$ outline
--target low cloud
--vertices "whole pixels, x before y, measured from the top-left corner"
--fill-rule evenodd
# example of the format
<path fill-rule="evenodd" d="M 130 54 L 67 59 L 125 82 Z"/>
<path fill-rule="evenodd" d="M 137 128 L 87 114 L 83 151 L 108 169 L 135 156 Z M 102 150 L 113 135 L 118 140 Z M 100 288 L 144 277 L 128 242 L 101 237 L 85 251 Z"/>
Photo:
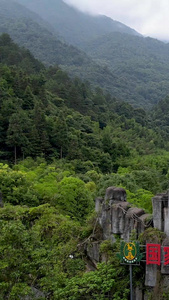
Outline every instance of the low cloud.
<path fill-rule="evenodd" d="M 140 0 L 142 1 L 134 0 L 74 0 L 63 0 L 68 4 L 73 6 L 84 12 L 95 14 L 101 14 L 106 15 L 110 17 L 115 20 L 119 21 L 133 28 L 142 34 L 147 36 L 147 35 L 158 38 L 165 39 L 169 40 L 169 30 L 168 32 L 169 24 L 169 20 L 168 16 L 169 8 L 169 4 L 168 0 Z"/>

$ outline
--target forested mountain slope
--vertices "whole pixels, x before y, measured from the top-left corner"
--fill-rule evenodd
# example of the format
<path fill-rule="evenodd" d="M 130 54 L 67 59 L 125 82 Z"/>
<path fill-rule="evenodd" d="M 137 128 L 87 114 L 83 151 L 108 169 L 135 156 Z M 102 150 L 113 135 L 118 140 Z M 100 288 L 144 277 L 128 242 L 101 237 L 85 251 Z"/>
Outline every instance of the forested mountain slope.
<path fill-rule="evenodd" d="M 0 0 L 0 33 L 8 33 L 19 45 L 23 46 L 28 49 L 30 49 L 32 53 L 39 57 L 40 60 L 47 64 L 63 64 L 68 65 L 73 64 L 74 66 L 73 58 L 77 59 L 79 54 L 79 60 L 85 60 L 86 56 L 81 52 L 77 49 L 69 46 L 61 42 L 53 32 L 54 30 L 50 25 L 33 12 L 29 11 L 28 9 L 21 5 L 9 0 L 9 2 L 7 1 Z"/>
<path fill-rule="evenodd" d="M 17 3 L 0 0 L 0 33 L 7 32 L 18 44 L 27 48 L 39 59 L 47 65 L 58 65 L 73 77 L 77 77 L 90 82 L 93 87 L 99 86 L 115 97 L 132 104 L 136 107 L 143 107 L 148 109 L 169 94 L 168 79 L 169 70 L 168 45 L 153 39 L 136 36 L 131 34 L 119 33 L 111 33 L 95 39 L 82 45 L 86 53 L 73 46 L 66 44 L 63 39 L 59 39 L 57 34 L 58 28 L 54 28 L 35 14 Z M 67 5 L 61 1 L 58 7 Z M 55 14 L 56 7 L 55 5 L 52 10 Z M 61 21 L 64 28 L 63 15 Z M 52 6 L 52 1 L 49 9 L 51 12 Z M 77 23 L 77 29 L 81 25 Z M 73 30 L 71 35 L 75 36 Z M 45 1 L 43 5 L 47 5 Z M 73 8 L 68 7 L 68 10 Z M 40 2 L 33 2 L 34 4 Z"/>
<path fill-rule="evenodd" d="M 64 42 L 58 39 L 53 30 L 48 30 L 50 29 L 48 25 L 40 19 L 36 18 L 36 14 L 32 13 L 21 5 L 20 5 L 12 1 L 11 2 L 0 0 L 0 33 L 6 32 L 12 37 L 14 41 L 28 49 L 39 59 L 46 65 L 58 65 L 69 72 L 73 77 L 77 76 L 83 79 L 91 82 L 93 86 L 100 86 L 108 91 L 113 92 L 113 87 L 112 82 L 118 82 L 118 78 L 105 68 L 97 64 L 88 56 L 83 52 L 73 46 L 65 44 Z"/>
<path fill-rule="evenodd" d="M 22 24 L 23 23 L 19 23 L 19 20 L 27 19 L 31 19 L 35 22 L 42 26 L 42 27 L 47 29 L 51 31 L 55 31 L 55 34 L 58 34 L 57 33 L 52 27 L 50 24 L 40 17 L 40 15 L 35 13 L 36 12 L 31 11 L 22 5 L 18 4 L 17 1 L 9 0 L 1 0 L 0 2 L 1 22 L 1 30 L 5 30 L 4 31 L 8 28 L 8 24 L 7 20 L 10 19 L 11 22 L 14 22 L 15 19 L 16 23 L 18 22 L 18 26 Z M 23 28 L 23 32 L 25 28 Z"/>
<path fill-rule="evenodd" d="M 143 37 L 124 25 L 102 16 L 90 16 L 79 11 L 69 6 L 61 0 L 53 1 L 41 0 L 37 2 L 24 0 L 24 4 L 32 10 L 36 12 L 47 21 L 64 36 L 65 40 L 80 47 L 95 60 L 97 64 L 102 65 L 105 69 L 103 74 L 113 74 L 112 83 L 108 83 L 109 79 L 105 78 L 104 83 L 101 79 L 97 82 L 110 91 L 113 95 L 134 105 L 143 107 L 147 109 L 152 107 L 155 104 L 169 94 L 169 88 L 168 83 L 169 75 L 169 46 L 157 40 Z M 88 72 L 89 82 L 93 78 Z M 71 71 L 71 65 L 67 70 Z M 105 80 L 107 84 L 105 86 Z"/>
<path fill-rule="evenodd" d="M 112 246 L 109 240 L 101 242 L 100 250 L 106 258 L 106 262 L 92 264 L 88 256 L 85 243 L 96 237 L 101 241 L 102 237 L 101 227 L 97 224 L 98 217 L 94 212 L 94 199 L 98 196 L 103 196 L 107 187 L 112 185 L 124 187 L 127 192 L 127 200 L 135 206 L 144 208 L 151 213 L 151 199 L 154 194 L 168 189 L 169 166 L 169 154 L 168 132 L 163 128 L 162 136 L 159 127 L 152 123 L 149 115 L 142 109 L 136 109 L 104 92 L 100 89 L 91 89 L 90 84 L 82 82 L 79 78 L 72 79 L 57 66 L 47 68 L 34 58 L 29 51 L 18 47 L 6 33 L 0 36 L 0 189 L 0 260 L 1 264 L 0 281 L 0 298 L 4 300 L 11 299 L 33 299 L 35 295 L 42 299 L 59 300 L 70 298 L 77 300 L 82 299 L 107 299 L 107 295 L 122 299 L 127 299 L 129 294 L 129 287 L 128 270 L 121 266 L 116 255 L 120 248 L 119 240 Z M 162 102 L 154 114 L 154 119 L 161 119 L 163 108 Z M 135 272 L 135 281 L 143 277 L 139 267 L 139 275 Z M 93 267 L 95 271 L 89 272 Z"/>
<path fill-rule="evenodd" d="M 40 0 L 36 1 L 32 0 L 17 0 L 20 4 L 24 5 L 33 11 L 37 13 L 45 20 L 51 24 L 64 38 L 67 42 L 79 47 L 85 46 L 85 43 L 95 38 L 111 32 L 120 32 L 127 33 L 133 35 L 140 35 L 136 31 L 121 23 L 113 20 L 105 16 L 94 16 L 87 14 L 85 14 L 70 6 L 62 0 Z"/>
<path fill-rule="evenodd" d="M 102 90 L 98 88 L 93 92 L 88 83 L 84 84 L 78 78 L 71 80 L 68 75 L 59 69 L 58 67 L 46 69 L 43 65 L 34 59 L 29 52 L 18 48 L 11 40 L 9 36 L 5 34 L 0 38 L 0 51 L 3 55 L 0 57 L 1 91 L 1 158 L 14 159 L 14 154 L 20 158 L 22 155 L 35 157 L 41 154 L 48 158 L 57 157 L 64 157 L 70 160 L 74 159 L 89 160 L 96 163 L 98 167 L 102 168 L 102 171 L 111 170 L 116 163 L 116 159 L 120 156 L 129 156 L 131 149 L 137 148 L 141 151 L 151 152 L 156 146 L 163 147 L 163 142 L 158 134 L 152 131 L 144 110 L 132 108 L 130 105 L 119 101 L 108 94 L 104 94 Z M 146 145 L 148 140 L 153 140 L 150 145 Z M 8 67 L 3 64 L 5 61 Z"/>
<path fill-rule="evenodd" d="M 158 102 L 158 104 L 154 106 L 151 112 L 151 117 L 155 127 L 160 129 L 161 131 L 164 135 L 169 133 L 169 96 L 165 97 L 165 98 Z"/>
<path fill-rule="evenodd" d="M 128 87 L 125 92 L 126 96 L 126 100 L 132 103 L 137 98 L 138 103 L 142 103 L 145 107 L 156 103 L 167 95 L 169 94 L 169 87 L 168 83 L 169 77 L 169 45 L 155 39 L 128 35 L 120 33 L 113 33 L 94 40 L 85 46 L 85 50 L 96 62 L 107 66 L 112 73 L 118 77 L 122 85 L 127 81 Z M 118 95 L 124 100 L 125 95 L 120 95 L 120 90 Z"/>

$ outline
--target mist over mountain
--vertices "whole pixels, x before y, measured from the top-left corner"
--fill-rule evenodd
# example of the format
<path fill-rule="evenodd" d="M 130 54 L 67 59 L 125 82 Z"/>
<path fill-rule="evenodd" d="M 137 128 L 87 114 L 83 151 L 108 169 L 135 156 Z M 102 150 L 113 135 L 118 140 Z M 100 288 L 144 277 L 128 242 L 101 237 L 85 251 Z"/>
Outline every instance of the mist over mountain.
<path fill-rule="evenodd" d="M 23 6 L 12 1 L 9 2 L 0 0 L 0 33 L 9 33 L 13 40 L 21 46 L 23 46 L 31 51 L 35 57 L 42 61 L 46 65 L 58 65 L 69 72 L 73 77 L 78 76 L 85 80 L 91 81 L 91 84 L 96 86 L 99 85 L 103 87 L 107 90 L 111 90 L 111 84 L 113 80 L 117 80 L 111 72 L 106 72 L 105 68 L 97 64 L 86 54 L 74 46 L 66 44 L 62 40 L 58 39 L 58 35 L 54 33 L 54 28 L 50 29 L 50 25 L 34 13 Z"/>
<path fill-rule="evenodd" d="M 136 31 L 123 24 L 119 22 L 115 21 L 108 17 L 100 15 L 99 16 L 95 16 L 83 13 L 65 3 L 64 1 L 60 0 L 40 0 L 36 1 L 32 0 L 18 0 L 16 1 L 24 5 L 28 8 L 37 13 L 45 20 L 49 22 L 64 38 L 68 42 L 76 46 L 81 47 L 88 41 L 92 39 L 103 35 L 112 32 L 121 32 L 130 34 L 135 35 L 140 35 Z"/>
<path fill-rule="evenodd" d="M 119 85 L 119 79 L 106 67 L 98 64 L 89 56 L 74 46 L 69 45 L 58 39 L 58 35 L 55 35 L 53 27 L 50 31 L 50 26 L 33 12 L 27 9 L 23 6 L 12 1 L 9 2 L 0 0 L 0 33 L 6 32 L 11 36 L 13 40 L 21 46 L 23 46 L 31 51 L 33 55 L 47 65 L 59 65 L 73 77 L 77 76 L 84 80 L 90 82 L 92 86 L 100 86 L 107 92 L 111 93 L 115 96 L 120 97 L 119 93 L 119 89 L 114 87 Z M 127 87 L 127 82 L 120 87 L 123 94 L 124 94 Z"/>
<path fill-rule="evenodd" d="M 31 51 L 35 57 L 42 61 L 46 65 L 58 65 L 73 77 L 78 77 L 89 82 L 93 88 L 98 86 L 115 97 L 130 103 L 136 107 L 143 107 L 148 109 L 169 94 L 169 88 L 168 84 L 169 76 L 169 48 L 168 44 L 149 38 L 144 38 L 132 29 L 120 23 L 103 16 L 95 16 L 87 15 L 71 7 L 60 0 L 39 0 L 35 1 L 31 0 L 17 0 L 17 3 L 11 0 L 8 1 L 0 0 L 0 33 L 7 32 L 15 42 Z"/>
<path fill-rule="evenodd" d="M 16 2 L 18 1 L 8 0 L 0 0 L 0 14 L 2 19 L 1 20 L 1 30 L 5 30 L 7 29 L 6 25 L 6 21 L 7 19 L 11 19 L 11 22 L 14 22 L 15 19 L 23 19 L 30 20 L 30 19 L 37 23 L 44 28 L 48 29 L 50 31 L 55 31 L 55 34 L 57 34 L 56 32 L 48 22 L 47 22 L 37 14 L 35 12 L 31 11 L 22 5 L 20 5 Z"/>

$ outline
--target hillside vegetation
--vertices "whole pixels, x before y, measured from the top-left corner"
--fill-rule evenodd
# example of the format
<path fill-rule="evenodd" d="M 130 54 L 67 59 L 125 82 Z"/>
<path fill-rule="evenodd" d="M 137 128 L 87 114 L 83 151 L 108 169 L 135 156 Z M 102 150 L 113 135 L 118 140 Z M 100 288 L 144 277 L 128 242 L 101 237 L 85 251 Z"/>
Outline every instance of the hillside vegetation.
<path fill-rule="evenodd" d="M 120 265 L 115 254 L 119 248 L 118 240 L 114 246 L 102 242 L 101 249 L 106 255 L 107 261 L 97 265 L 97 270 L 86 273 L 89 262 L 85 247 L 85 241 L 95 233 L 101 238 L 100 228 L 96 225 L 97 217 L 94 212 L 94 200 L 96 196 L 103 196 L 107 187 L 112 185 L 124 187 L 127 191 L 128 201 L 139 207 L 143 207 L 146 211 L 151 213 L 151 199 L 154 194 L 168 189 L 169 165 L 168 123 L 167 112 L 163 115 L 164 108 L 169 102 L 168 97 L 161 101 L 152 112 L 152 116 L 147 114 L 143 109 L 137 109 L 128 104 L 113 97 L 99 88 L 91 89 L 89 82 L 82 82 L 79 78 L 71 79 L 66 72 L 62 71 L 58 66 L 46 68 L 42 63 L 35 59 L 29 51 L 21 48 L 14 43 L 8 34 L 2 34 L 0 39 L 0 190 L 3 196 L 3 204 L 0 198 L 0 225 L 1 229 L 0 240 L 0 299 L 26 299 L 26 295 L 31 298 L 57 300 L 105 299 L 109 297 L 115 300 L 121 299 L 126 300 L 129 294 L 129 285 L 128 270 Z M 134 276 L 138 277 L 138 269 Z"/>
<path fill-rule="evenodd" d="M 42 0 L 37 1 L 29 0 L 17 0 L 17 2 L 23 5 L 39 15 L 51 25 L 56 31 L 60 33 L 63 38 L 69 43 L 80 48 L 84 46 L 88 41 L 106 34 L 113 32 L 120 32 L 127 33 L 133 35 L 140 35 L 136 31 L 121 23 L 105 16 L 97 16 L 86 14 L 82 12 L 67 4 L 66 1 L 58 0 L 50 0 L 46 1 Z"/>
<path fill-rule="evenodd" d="M 39 2 L 24 0 L 23 4 L 46 20 L 64 37 L 67 42 L 79 47 L 83 50 L 99 65 L 103 67 L 103 78 L 96 82 L 104 89 L 116 97 L 134 105 L 144 107 L 144 109 L 150 109 L 155 104 L 169 94 L 168 82 L 169 62 L 169 45 L 151 38 L 144 38 L 132 29 L 123 24 L 103 16 L 93 16 L 83 13 L 68 5 L 61 0 L 54 1 L 50 0 L 50 2 L 43 0 Z M 90 82 L 93 81 L 90 70 L 87 76 Z M 113 74 L 111 85 L 107 75 Z M 68 67 L 64 70 L 71 72 L 72 66 Z M 75 74 L 85 79 L 85 76 L 79 73 Z"/>
<path fill-rule="evenodd" d="M 40 2 L 32 1 L 22 1 L 22 5 L 14 2 L 10 0 L 10 2 L 0 0 L 0 33 L 6 33 L 10 34 L 14 41 L 28 49 L 47 66 L 51 66 L 58 65 L 73 78 L 77 77 L 90 82 L 92 88 L 99 86 L 106 92 L 117 98 L 134 105 L 134 107 L 141 107 L 147 110 L 152 108 L 154 104 L 163 99 L 169 94 L 168 83 L 168 73 L 169 69 L 168 60 L 168 45 L 154 39 L 145 38 L 136 34 L 133 30 L 121 25 L 116 22 L 105 17 L 92 17 L 79 12 L 61 1 L 56 3 L 52 1 L 50 6 L 46 0 Z M 79 38 L 86 36 L 81 46 L 81 50 L 67 43 L 70 43 L 69 37 L 75 40 L 73 44 L 78 43 Z M 76 19 L 76 26 L 72 27 L 68 24 Z M 82 31 L 82 24 L 83 24 L 84 35 L 80 34 L 75 31 Z M 27 9 L 23 4 L 27 5 L 31 9 L 36 11 L 36 13 Z M 77 15 L 77 19 L 71 17 L 71 13 Z M 67 35 L 66 42 L 63 37 L 64 31 Z M 71 33 L 65 29 L 65 26 L 71 30 Z M 54 17 L 59 14 L 58 18 Z M 119 30 L 121 32 L 114 32 Z"/>
<path fill-rule="evenodd" d="M 135 104 L 137 98 L 137 103 L 141 103 L 145 108 L 155 104 L 169 94 L 168 80 L 169 66 L 169 46 L 160 41 L 150 38 L 146 38 L 128 35 L 121 33 L 113 33 L 94 40 L 85 46 L 85 50 L 96 62 L 105 66 L 118 78 L 121 83 L 122 88 L 120 92 L 116 87 L 114 95 L 119 95 L 123 100 L 124 98 L 129 102 Z"/>
<path fill-rule="evenodd" d="M 159 134 L 151 129 L 151 125 L 144 111 L 140 109 L 134 109 L 130 105 L 113 98 L 108 94 L 104 94 L 102 90 L 98 88 L 93 92 L 88 83 L 81 82 L 78 78 L 71 80 L 66 73 L 57 67 L 46 69 L 43 65 L 33 58 L 29 51 L 21 50 L 13 43 L 8 35 L 4 34 L 0 38 L 1 52 L 1 86 L 2 90 L 1 101 L 1 133 L 2 138 L 1 155 L 9 159 L 12 155 L 12 146 L 17 150 L 19 156 L 26 155 L 36 156 L 42 154 L 48 157 L 67 157 L 70 159 L 78 158 L 84 160 L 97 161 L 99 166 L 104 170 L 111 171 L 115 163 L 118 156 L 129 156 L 132 149 L 136 148 L 145 153 L 151 153 L 152 149 L 163 146 L 163 142 Z M 5 60 L 8 66 L 2 64 Z M 105 160 L 105 170 L 102 165 Z M 146 143 L 151 140 L 151 145 Z M 166 150 L 168 146 L 166 143 Z"/>
<path fill-rule="evenodd" d="M 28 10 L 23 6 L 12 1 L 10 1 L 10 6 L 7 1 L 0 0 L 0 33 L 8 33 L 16 43 L 30 50 L 33 55 L 40 60 L 47 66 L 52 65 L 59 65 L 63 70 L 67 70 L 71 76 L 75 77 L 77 76 L 85 80 L 90 81 L 93 86 L 102 86 L 108 91 L 112 91 L 112 82 L 118 80 L 111 72 L 107 72 L 106 68 L 98 65 L 86 54 L 82 51 L 73 46 L 66 44 L 61 37 L 59 40 L 58 35 L 53 28 L 34 13 Z"/>

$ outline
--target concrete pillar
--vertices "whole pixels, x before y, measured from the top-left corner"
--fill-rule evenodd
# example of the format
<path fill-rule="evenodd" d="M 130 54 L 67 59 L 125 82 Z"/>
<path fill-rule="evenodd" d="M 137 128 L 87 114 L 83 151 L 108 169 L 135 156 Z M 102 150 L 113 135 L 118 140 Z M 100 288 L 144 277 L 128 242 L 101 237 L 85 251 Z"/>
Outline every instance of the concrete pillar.
<path fill-rule="evenodd" d="M 111 232 L 111 223 L 110 212 L 110 208 L 107 204 L 103 203 L 101 214 L 99 218 L 99 222 L 103 231 L 103 239 L 105 240 L 110 238 Z"/>
<path fill-rule="evenodd" d="M 99 197 L 98 196 L 95 200 L 95 210 L 98 214 L 101 210 L 103 201 L 103 198 Z"/>
<path fill-rule="evenodd" d="M 169 208 L 164 208 L 164 231 L 169 238 Z"/>
<path fill-rule="evenodd" d="M 161 195 L 157 196 L 159 195 L 156 196 L 152 198 L 153 212 L 153 219 L 154 227 L 162 231 L 163 229 L 163 224 L 162 207 L 162 197 Z"/>
<path fill-rule="evenodd" d="M 122 234 L 124 232 L 125 216 L 129 206 L 129 203 L 127 202 L 119 202 L 117 203 L 113 202 L 110 208 L 111 212 L 111 232 L 114 234 Z"/>
<path fill-rule="evenodd" d="M 155 287 L 156 286 L 157 278 L 157 265 L 149 264 L 151 265 L 146 265 L 145 284 L 145 286 L 151 287 Z"/>
<path fill-rule="evenodd" d="M 169 274 L 169 265 L 164 265 L 164 263 L 163 263 L 165 258 L 164 257 L 164 252 L 163 248 L 166 246 L 169 246 L 169 237 L 167 236 L 163 242 L 162 244 L 161 259 L 162 262 L 161 267 L 161 273 L 163 274 L 167 274 L 165 275 Z"/>
<path fill-rule="evenodd" d="M 136 287 L 134 291 L 133 300 L 143 300 L 143 291 L 138 287 Z"/>

